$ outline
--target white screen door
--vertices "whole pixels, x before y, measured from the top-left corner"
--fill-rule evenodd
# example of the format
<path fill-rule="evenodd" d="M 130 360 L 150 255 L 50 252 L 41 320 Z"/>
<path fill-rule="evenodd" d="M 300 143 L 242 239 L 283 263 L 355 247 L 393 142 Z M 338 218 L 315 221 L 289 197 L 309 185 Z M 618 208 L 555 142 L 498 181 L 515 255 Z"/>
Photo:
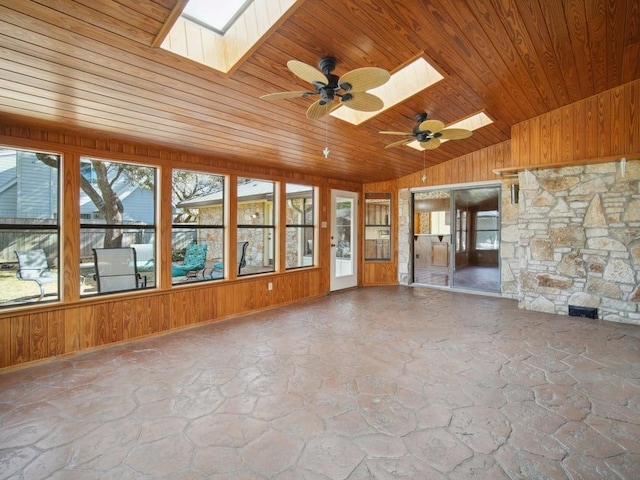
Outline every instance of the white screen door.
<path fill-rule="evenodd" d="M 332 190 L 331 233 L 331 277 L 330 290 L 333 291 L 357 286 L 357 228 L 357 208 L 358 194 L 354 192 Z"/>

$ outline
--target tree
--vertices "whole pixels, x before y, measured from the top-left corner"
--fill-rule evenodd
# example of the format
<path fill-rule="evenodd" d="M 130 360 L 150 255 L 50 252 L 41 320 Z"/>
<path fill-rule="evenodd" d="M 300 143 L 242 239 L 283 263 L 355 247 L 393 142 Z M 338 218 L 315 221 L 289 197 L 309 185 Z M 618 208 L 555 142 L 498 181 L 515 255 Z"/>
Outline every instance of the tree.
<path fill-rule="evenodd" d="M 201 174 L 189 171 L 181 170 L 175 170 L 173 176 L 173 181 L 172 185 L 173 191 L 173 199 L 174 205 L 178 205 L 182 202 L 218 191 L 223 188 L 222 177 L 206 174 Z M 197 216 L 197 210 L 182 207 L 182 211 L 177 214 L 174 219 L 174 223 L 189 223 L 194 221 Z"/>
<path fill-rule="evenodd" d="M 113 188 L 114 184 L 123 173 L 127 165 L 114 163 L 98 161 L 91 161 L 96 174 L 96 180 L 97 190 L 90 181 L 83 176 L 80 177 L 81 187 L 84 192 L 89 197 L 105 220 L 105 223 L 111 225 L 118 225 L 122 224 L 124 208 L 121 201 Z M 104 247 L 109 248 L 120 247 L 122 243 L 122 228 L 110 228 L 105 230 Z M 39 160 L 45 164 L 53 168 L 58 168 L 59 164 L 59 157 L 56 155 L 41 153 L 35 154 Z"/>
<path fill-rule="evenodd" d="M 82 190 L 91 200 L 107 225 L 123 225 L 124 206 L 113 186 L 121 179 L 143 188 L 155 189 L 155 178 L 151 173 L 152 169 L 147 167 L 121 163 L 96 160 L 90 160 L 95 176 L 95 184 L 88 179 L 81 175 L 80 181 Z M 200 175 L 196 173 L 181 170 L 177 170 L 174 175 L 174 181 L 172 186 L 174 199 L 183 201 L 210 193 L 221 188 L 220 178 L 212 175 Z M 122 246 L 122 228 L 118 227 L 105 229 L 104 248 L 116 248 Z M 57 169 L 59 165 L 59 156 L 45 153 L 36 153 L 37 158 L 46 165 Z M 192 221 L 195 213 L 186 209 L 181 218 L 175 220 L 185 222 Z"/>

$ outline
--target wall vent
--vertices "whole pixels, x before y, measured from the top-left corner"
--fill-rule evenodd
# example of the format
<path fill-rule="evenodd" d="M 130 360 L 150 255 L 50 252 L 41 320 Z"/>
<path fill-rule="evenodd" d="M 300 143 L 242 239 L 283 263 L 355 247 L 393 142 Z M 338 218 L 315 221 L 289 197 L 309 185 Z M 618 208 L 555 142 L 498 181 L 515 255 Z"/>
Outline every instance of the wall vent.
<path fill-rule="evenodd" d="M 575 316 L 596 319 L 598 318 L 598 308 L 589 307 L 575 306 L 569 305 L 569 313 L 568 311 L 569 316 Z"/>

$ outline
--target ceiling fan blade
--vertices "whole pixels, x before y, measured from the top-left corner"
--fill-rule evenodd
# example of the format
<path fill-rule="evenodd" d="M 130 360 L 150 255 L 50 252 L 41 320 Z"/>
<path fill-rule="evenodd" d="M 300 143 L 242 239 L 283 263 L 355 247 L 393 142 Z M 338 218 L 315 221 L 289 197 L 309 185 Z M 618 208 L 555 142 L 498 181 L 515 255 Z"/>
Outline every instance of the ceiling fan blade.
<path fill-rule="evenodd" d="M 294 98 L 299 97 L 307 97 L 316 94 L 315 92 L 307 91 L 292 91 L 290 92 L 281 92 L 269 94 L 264 95 L 259 98 L 264 99 L 269 99 L 267 100 L 276 99 Z"/>
<path fill-rule="evenodd" d="M 371 112 L 381 110 L 384 106 L 383 101 L 378 97 L 372 94 L 364 92 L 351 92 L 345 95 L 351 95 L 350 99 L 344 102 L 344 95 L 341 104 L 358 111 Z"/>
<path fill-rule="evenodd" d="M 412 136 L 412 133 L 395 131 L 381 131 L 378 133 L 382 134 L 393 135 Z"/>
<path fill-rule="evenodd" d="M 429 150 L 433 150 L 438 148 L 440 146 L 441 142 L 438 138 L 430 138 L 424 142 L 420 142 L 420 145 L 424 148 Z"/>
<path fill-rule="evenodd" d="M 427 120 L 423 122 L 418 126 L 420 131 L 429 131 L 433 133 L 437 133 L 444 129 L 445 126 L 444 123 L 438 120 Z"/>
<path fill-rule="evenodd" d="M 407 138 L 409 139 L 405 139 L 394 142 L 385 146 L 385 149 L 387 149 L 405 145 L 409 143 L 414 139 L 412 138 Z"/>
<path fill-rule="evenodd" d="M 290 60 L 287 64 L 288 68 L 297 76 L 302 79 L 310 83 L 318 82 L 327 85 L 327 78 L 324 73 L 312 66 L 302 62 L 295 60 Z"/>
<path fill-rule="evenodd" d="M 311 105 L 308 109 L 306 113 L 307 118 L 312 120 L 316 120 L 331 112 L 335 108 L 339 107 L 339 104 L 335 104 L 330 102 L 322 105 L 319 103 L 323 100 L 318 100 Z"/>
<path fill-rule="evenodd" d="M 456 128 L 449 129 L 445 129 L 441 131 L 441 135 L 439 138 L 443 139 L 456 140 L 467 138 L 472 135 L 472 131 L 464 129 Z"/>
<path fill-rule="evenodd" d="M 383 69 L 374 67 L 366 67 L 353 70 L 345 74 L 339 79 L 338 83 L 344 90 L 354 92 L 362 92 L 385 84 L 390 78 L 389 72 Z M 344 84 L 349 84 L 351 88 L 343 88 Z"/>

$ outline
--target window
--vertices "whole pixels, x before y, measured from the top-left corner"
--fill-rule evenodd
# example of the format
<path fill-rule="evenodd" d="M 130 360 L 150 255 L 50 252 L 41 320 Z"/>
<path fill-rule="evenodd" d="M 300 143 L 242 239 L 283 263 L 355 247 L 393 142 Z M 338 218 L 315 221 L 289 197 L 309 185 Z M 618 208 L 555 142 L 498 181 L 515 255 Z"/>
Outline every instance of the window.
<path fill-rule="evenodd" d="M 155 267 L 156 168 L 92 158 L 81 158 L 81 173 L 86 180 L 85 173 L 90 171 L 95 177 L 95 182 L 82 181 L 79 195 L 81 223 L 80 228 L 80 251 L 81 259 L 80 270 L 85 280 L 82 286 L 82 295 L 107 292 L 101 286 L 100 277 L 105 279 L 104 284 L 110 283 L 109 291 L 118 291 L 155 286 L 156 266 Z M 132 258 L 115 249 L 105 253 L 104 259 L 98 264 L 106 268 L 96 270 L 94 259 L 94 249 L 134 248 L 135 252 L 135 270 Z M 132 274 L 130 269 L 138 272 L 139 278 L 132 284 L 127 281 L 119 285 L 117 280 L 106 282 L 107 275 L 115 274 L 119 277 Z M 125 258 L 131 258 L 125 266 Z"/>
<path fill-rule="evenodd" d="M 476 213 L 476 250 L 498 250 L 499 238 L 498 211 L 493 210 L 491 211 L 481 211 Z"/>
<path fill-rule="evenodd" d="M 172 228 L 172 284 L 178 283 L 219 279 L 224 277 L 224 260 L 225 178 L 221 176 L 184 170 L 173 170 L 172 182 L 173 223 Z"/>
<path fill-rule="evenodd" d="M 59 184 L 60 156 L 55 154 L 0 148 L 0 262 L 3 266 L 0 270 L 0 307 L 8 307 L 37 302 L 59 300 Z"/>
<path fill-rule="evenodd" d="M 238 266 L 238 275 L 246 275 L 258 273 L 271 272 L 275 270 L 274 254 L 275 250 L 275 207 L 274 203 L 276 186 L 274 182 L 239 177 L 237 187 L 237 243 L 248 242 L 245 255 L 244 263 Z"/>
<path fill-rule="evenodd" d="M 251 4 L 253 0 L 189 0 L 183 11 L 182 15 L 192 21 L 212 30 L 220 35 L 224 35 L 229 28 L 235 21 L 247 8 Z"/>
<path fill-rule="evenodd" d="M 456 251 L 462 252 L 467 250 L 467 241 L 468 219 L 468 213 L 466 210 L 456 209 Z"/>
<path fill-rule="evenodd" d="M 391 234 L 391 193 L 372 193 L 365 193 L 365 260 L 391 260 L 390 242 Z"/>
<path fill-rule="evenodd" d="M 286 269 L 302 267 L 314 265 L 314 225 L 315 221 L 314 200 L 314 188 L 310 186 L 290 184 L 286 184 Z"/>

